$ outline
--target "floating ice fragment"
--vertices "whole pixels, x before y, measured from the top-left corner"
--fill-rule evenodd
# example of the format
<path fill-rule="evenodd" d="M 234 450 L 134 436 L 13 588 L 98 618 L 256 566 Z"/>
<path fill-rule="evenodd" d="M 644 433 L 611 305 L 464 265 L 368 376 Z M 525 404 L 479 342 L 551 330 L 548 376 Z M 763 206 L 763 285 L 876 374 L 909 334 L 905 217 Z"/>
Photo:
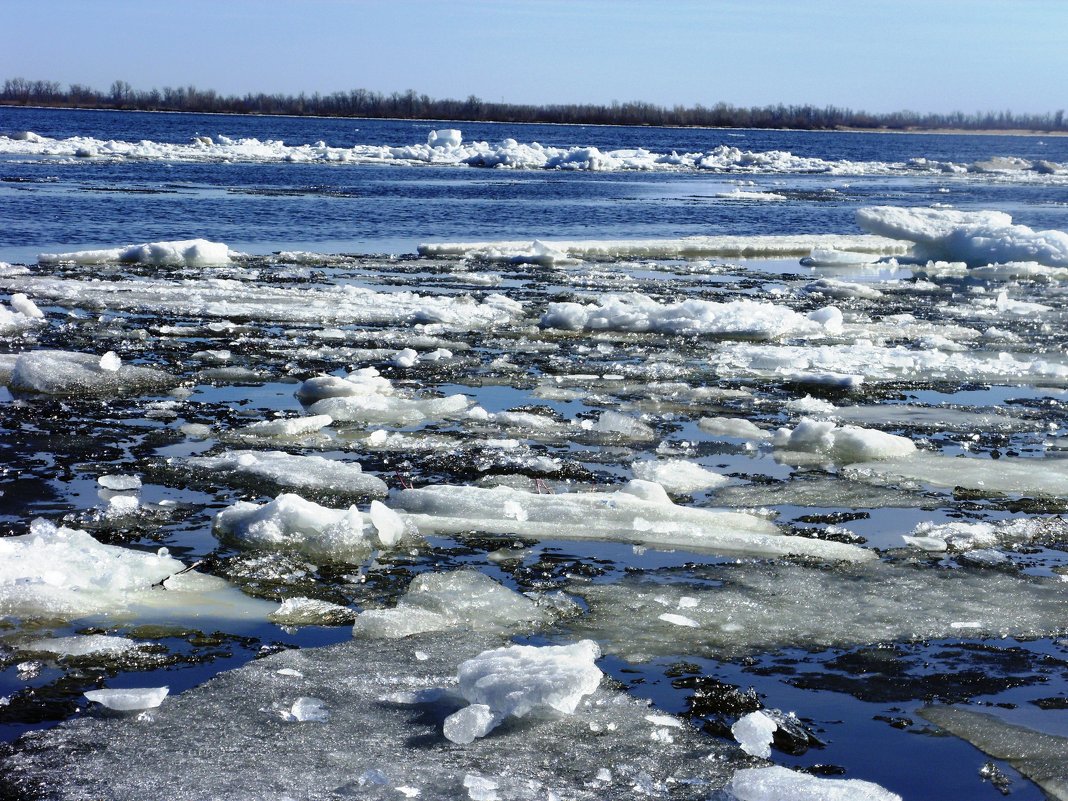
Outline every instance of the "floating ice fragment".
<path fill-rule="evenodd" d="M 604 330 L 677 334 L 701 334 L 771 340 L 785 337 L 802 338 L 819 338 L 842 333 L 842 316 L 838 309 L 829 307 L 802 315 L 786 307 L 746 300 L 719 303 L 692 298 L 678 303 L 661 303 L 645 295 L 631 293 L 624 295 L 605 295 L 592 304 L 565 302 L 551 302 L 540 322 L 541 327 L 568 330 Z"/>
<path fill-rule="evenodd" d="M 88 691 L 83 694 L 90 701 L 95 702 L 115 711 L 135 711 L 155 708 L 160 706 L 170 690 L 167 686 L 158 688 L 130 689 L 107 689 Z"/>
<path fill-rule="evenodd" d="M 744 418 L 712 417 L 703 417 L 698 422 L 698 426 L 705 432 L 717 436 L 760 441 L 772 439 L 773 434 L 760 428 Z"/>
<path fill-rule="evenodd" d="M 47 652 L 61 657 L 74 656 L 83 656 L 91 654 L 100 654 L 117 655 L 140 647 L 144 644 L 128 638 L 106 635 L 75 635 L 64 637 L 39 639 L 19 644 L 19 650 L 30 652 Z"/>
<path fill-rule="evenodd" d="M 313 625 L 327 625 L 350 624 L 356 617 L 356 613 L 349 608 L 317 599 L 301 597 L 285 599 L 278 608 L 269 615 L 268 619 L 277 624 L 290 626 Z"/>
<path fill-rule="evenodd" d="M 700 624 L 691 618 L 686 616 L 674 613 L 664 613 L 659 615 L 659 619 L 674 625 L 695 628 L 699 628 Z"/>
<path fill-rule="evenodd" d="M 462 142 L 462 134 L 460 130 L 453 129 L 432 130 L 428 136 L 428 146 L 435 148 L 459 148 Z"/>
<path fill-rule="evenodd" d="M 97 483 L 103 488 L 114 491 L 126 491 L 140 489 L 142 485 L 140 477 L 134 475 L 116 474 L 108 474 L 97 477 Z"/>
<path fill-rule="evenodd" d="M 37 261 L 42 264 L 52 264 L 68 262 L 87 265 L 111 263 L 136 263 L 157 266 L 174 266 L 199 267 L 229 264 L 231 251 L 225 244 L 199 239 L 156 242 L 103 250 L 90 250 L 52 254 L 41 253 Z"/>
<path fill-rule="evenodd" d="M 640 461 L 632 464 L 632 470 L 637 478 L 658 483 L 668 492 L 676 494 L 688 494 L 696 491 L 716 488 L 729 482 L 728 478 L 717 473 L 710 471 L 695 463 L 680 459 L 654 461 Z"/>

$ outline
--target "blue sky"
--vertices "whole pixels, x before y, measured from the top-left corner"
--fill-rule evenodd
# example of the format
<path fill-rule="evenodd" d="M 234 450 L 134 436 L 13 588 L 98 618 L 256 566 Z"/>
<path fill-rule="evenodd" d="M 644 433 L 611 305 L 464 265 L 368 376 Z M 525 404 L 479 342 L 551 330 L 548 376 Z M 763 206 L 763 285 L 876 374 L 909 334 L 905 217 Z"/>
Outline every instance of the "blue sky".
<path fill-rule="evenodd" d="M 0 17 L 0 76 L 84 83 L 104 90 L 119 78 L 138 88 L 193 85 L 223 93 L 335 91 L 361 87 L 387 92 L 411 89 L 433 96 L 543 103 L 647 101 L 664 105 L 726 102 L 737 105 L 808 104 L 870 110 L 1046 112 L 1068 107 L 1067 73 L 1068 0 L 745 0 L 446 0 L 36 0 L 29 2 L 5 0 Z"/>

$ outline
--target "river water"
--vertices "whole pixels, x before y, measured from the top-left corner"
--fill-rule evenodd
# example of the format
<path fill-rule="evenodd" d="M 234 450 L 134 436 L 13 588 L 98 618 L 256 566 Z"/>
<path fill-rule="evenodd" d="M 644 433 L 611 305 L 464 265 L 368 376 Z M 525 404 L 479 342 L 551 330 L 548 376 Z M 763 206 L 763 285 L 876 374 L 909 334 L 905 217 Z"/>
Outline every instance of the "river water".
<path fill-rule="evenodd" d="M 161 549 L 268 602 L 309 595 L 357 611 L 391 606 L 416 574 L 470 566 L 519 591 L 567 599 L 578 611 L 520 639 L 537 643 L 597 639 L 604 671 L 663 711 L 684 715 L 714 741 L 757 705 L 795 713 L 812 738 L 771 752 L 773 763 L 875 782 L 909 799 L 999 797 L 979 771 L 991 759 L 916 715 L 928 703 L 969 703 L 1031 729 L 1068 737 L 1068 599 L 1063 512 L 1068 503 L 1068 343 L 1064 265 L 1042 251 L 1027 270 L 909 260 L 908 244 L 866 245 L 856 211 L 873 207 L 1008 213 L 1017 225 L 1068 232 L 1068 137 L 899 134 L 471 124 L 446 148 L 425 144 L 451 123 L 5 109 L 0 121 L 0 253 L 3 300 L 24 292 L 44 313 L 43 321 L 14 327 L 5 337 L 0 535 L 25 536 L 36 517 L 90 532 L 101 543 L 151 554 Z M 468 521 L 459 534 L 434 528 L 406 546 L 356 557 L 252 547 L 213 532 L 213 515 L 239 501 L 267 503 L 285 483 L 190 468 L 183 460 L 238 448 L 320 456 L 359 465 L 388 484 L 387 504 L 404 510 L 403 489 L 428 485 L 511 486 L 535 494 L 617 489 L 653 462 L 678 506 L 745 511 L 791 536 L 855 546 L 870 562 L 687 546 L 643 520 L 648 537 L 539 535 L 521 527 L 534 507 L 509 510 L 514 531 Z M 86 688 L 169 686 L 174 694 L 267 653 L 348 641 L 351 625 L 274 625 L 260 609 L 205 627 L 192 616 L 24 609 L 13 578 L 0 614 L 0 727 L 5 739 L 87 714 Z M 465 398 L 462 413 L 359 417 L 296 433 L 256 435 L 248 425 L 315 413 L 294 396 L 302 380 L 375 367 L 401 398 Z M 167 387 L 33 391 L 11 378 L 15 354 L 49 349 L 103 355 L 170 374 Z M 863 458 L 769 437 L 779 426 L 798 431 L 806 417 L 879 430 L 914 443 L 927 468 L 865 452 Z M 225 265 L 86 258 L 83 251 L 198 238 L 229 246 Z M 32 637 L 112 634 L 151 643 L 135 657 L 50 656 L 26 646 Z M 938 548 L 901 539 L 951 523 L 990 529 L 988 541 Z M 802 264 L 807 239 L 840 236 L 840 250 L 884 248 L 869 258 Z M 328 507 L 364 506 L 370 496 L 321 488 L 301 494 Z M 97 481 L 113 473 L 141 478 L 132 509 Z M 994 761 L 1018 799 L 1044 796 L 1006 762 Z M 727 326 L 685 303 L 728 304 L 744 319 Z M 727 478 L 685 486 L 676 459 Z M 1013 238 L 1005 227 L 986 233 L 994 255 Z M 795 316 L 756 326 L 770 305 Z"/>

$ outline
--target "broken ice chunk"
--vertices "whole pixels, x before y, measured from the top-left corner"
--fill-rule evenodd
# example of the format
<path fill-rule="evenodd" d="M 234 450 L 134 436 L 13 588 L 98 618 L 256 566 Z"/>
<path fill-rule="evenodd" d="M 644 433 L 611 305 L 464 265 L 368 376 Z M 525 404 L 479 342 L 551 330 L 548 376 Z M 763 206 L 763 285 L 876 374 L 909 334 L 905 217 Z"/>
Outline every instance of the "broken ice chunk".
<path fill-rule="evenodd" d="M 770 757 L 772 740 L 778 725 L 772 718 L 760 711 L 754 711 L 740 718 L 731 728 L 731 733 L 742 749 L 748 754 L 766 759 Z"/>
<path fill-rule="evenodd" d="M 298 697 L 289 708 L 280 710 L 280 717 L 287 722 L 328 722 L 330 714 L 322 700 L 311 697 Z"/>
<path fill-rule="evenodd" d="M 840 464 L 845 464 L 897 458 L 915 453 L 915 444 L 909 438 L 888 434 L 881 431 L 849 425 L 840 427 L 831 421 L 817 421 L 806 417 L 801 420 L 794 429 L 780 428 L 774 436 L 773 443 L 777 451 L 777 458 L 789 463 L 802 463 L 825 460 Z"/>
<path fill-rule="evenodd" d="M 98 484 L 106 489 L 114 491 L 126 491 L 139 489 L 142 485 L 141 479 L 137 476 L 131 475 L 109 474 L 100 476 L 97 479 Z"/>
<path fill-rule="evenodd" d="M 719 474 L 704 468 L 698 464 L 681 459 L 655 461 L 642 461 L 633 463 L 632 470 L 637 478 L 658 483 L 671 493 L 678 494 L 688 494 L 696 491 L 715 488 L 728 483 L 729 479 Z"/>
<path fill-rule="evenodd" d="M 109 351 L 99 358 L 98 364 L 101 369 L 112 372 L 116 372 L 121 368 L 122 364 L 120 357 L 113 351 Z"/>
<path fill-rule="evenodd" d="M 89 701 L 96 702 L 107 708 L 117 711 L 138 711 L 159 707 L 169 692 L 169 687 L 154 688 L 106 689 L 88 691 L 83 694 Z"/>
<path fill-rule="evenodd" d="M 467 706 L 445 720 L 446 737 L 451 732 L 474 738 L 484 736 L 506 718 L 554 712 L 572 714 L 583 698 L 596 690 L 603 675 L 594 662 L 600 655 L 600 648 L 592 640 L 584 640 L 569 646 L 548 646 L 542 647 L 514 645 L 486 651 L 460 665 L 457 674 L 460 694 L 479 709 L 469 713 Z"/>

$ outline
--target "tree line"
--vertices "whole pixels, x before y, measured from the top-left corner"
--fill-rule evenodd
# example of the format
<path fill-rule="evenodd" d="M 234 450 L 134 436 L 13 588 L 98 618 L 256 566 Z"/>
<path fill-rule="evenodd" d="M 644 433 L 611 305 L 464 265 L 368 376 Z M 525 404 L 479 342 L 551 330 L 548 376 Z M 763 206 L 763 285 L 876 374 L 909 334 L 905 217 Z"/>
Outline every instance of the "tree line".
<path fill-rule="evenodd" d="M 124 80 L 115 80 L 107 92 L 80 84 L 62 85 L 54 81 L 6 78 L 0 91 L 0 105 L 27 105 L 47 107 L 306 116 L 578 124 L 602 124 L 822 130 L 840 129 L 898 130 L 935 129 L 1067 131 L 1064 110 L 1040 114 L 1017 114 L 1010 111 L 931 113 L 904 111 L 876 114 L 834 106 L 778 105 L 747 108 L 724 104 L 667 107 L 640 101 L 605 104 L 559 104 L 539 105 L 484 101 L 473 94 L 464 100 L 432 98 L 411 90 L 387 94 L 366 89 L 295 95 L 256 93 L 225 95 L 191 86 L 144 90 L 136 89 Z"/>

